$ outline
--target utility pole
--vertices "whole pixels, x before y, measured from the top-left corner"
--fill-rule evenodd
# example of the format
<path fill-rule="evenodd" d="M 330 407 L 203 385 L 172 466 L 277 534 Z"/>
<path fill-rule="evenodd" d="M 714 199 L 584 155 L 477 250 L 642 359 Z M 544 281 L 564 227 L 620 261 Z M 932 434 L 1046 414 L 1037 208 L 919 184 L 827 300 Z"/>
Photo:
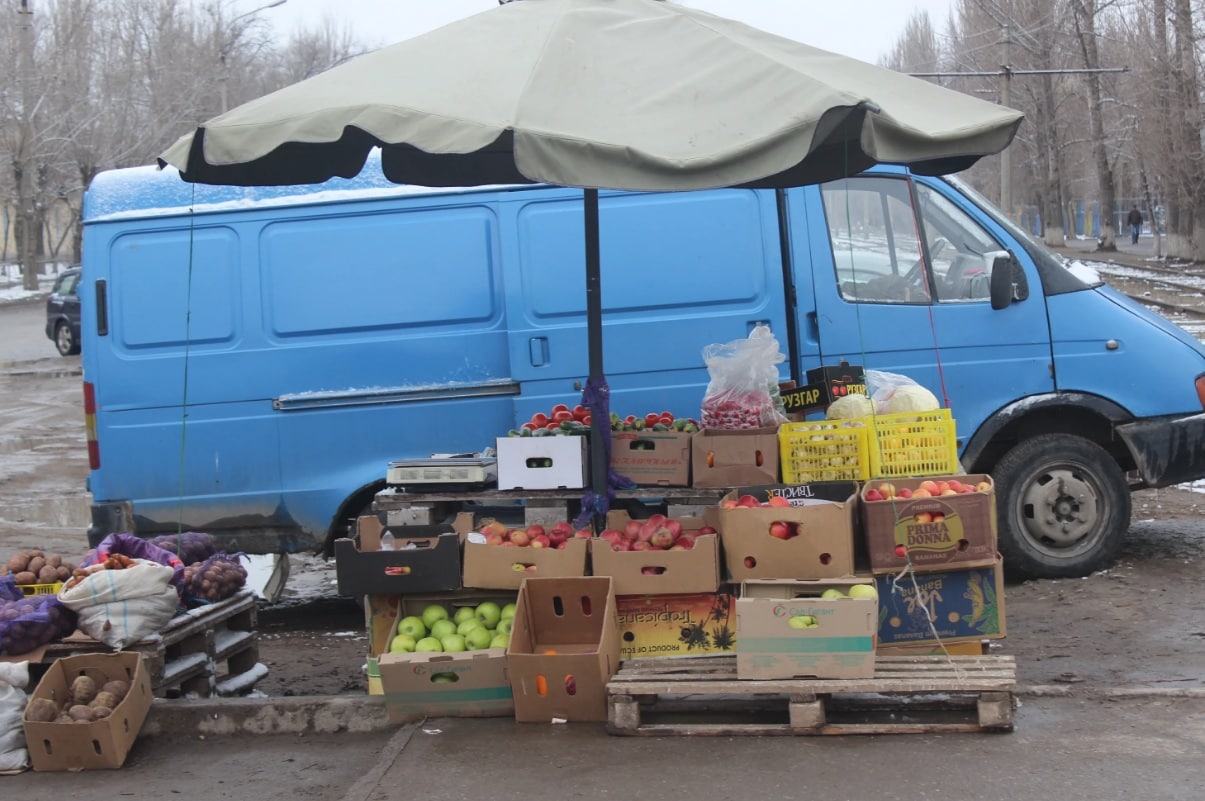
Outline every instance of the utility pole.
<path fill-rule="evenodd" d="M 35 213 L 33 191 L 33 132 L 32 119 L 34 70 L 33 55 L 33 12 L 29 5 L 29 0 L 21 0 L 18 12 L 18 20 L 20 55 L 19 78 L 21 85 L 21 131 L 16 156 L 18 211 L 18 223 L 17 236 L 18 258 L 22 272 L 24 289 L 34 291 L 38 290 L 38 279 L 34 256 L 34 227 Z"/>
<path fill-rule="evenodd" d="M 1006 147 L 1001 153 L 1000 165 L 1001 169 L 1000 196 L 1000 208 L 1011 218 L 1013 213 L 1012 208 L 1011 149 Z M 1011 99 L 1011 87 L 1012 67 L 1010 57 L 1011 44 L 1010 27 L 1007 23 L 1004 27 L 1004 62 L 1001 68 L 1003 79 L 1003 84 L 1001 92 L 1001 106 L 1010 107 Z"/>
<path fill-rule="evenodd" d="M 221 113 L 228 112 L 228 91 L 229 69 L 227 60 L 230 52 L 243 32 L 242 28 L 236 29 L 235 24 L 241 20 L 254 17 L 262 11 L 278 7 L 285 4 L 288 0 L 274 0 L 274 1 L 260 6 L 252 10 L 234 17 L 228 24 L 231 31 L 229 38 L 219 49 L 220 83 L 220 95 Z"/>

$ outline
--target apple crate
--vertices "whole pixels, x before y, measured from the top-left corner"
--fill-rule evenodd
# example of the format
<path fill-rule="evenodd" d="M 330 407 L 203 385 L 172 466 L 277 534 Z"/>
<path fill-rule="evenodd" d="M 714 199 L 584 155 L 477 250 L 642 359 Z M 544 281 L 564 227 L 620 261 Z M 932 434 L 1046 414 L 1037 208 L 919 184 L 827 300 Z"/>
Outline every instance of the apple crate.
<path fill-rule="evenodd" d="M 860 419 L 870 424 L 873 435 L 869 444 L 869 474 L 863 477 L 881 478 L 952 475 L 959 472 L 955 424 L 949 409 L 940 409 L 935 411 L 882 414 Z"/>
<path fill-rule="evenodd" d="M 869 427 L 867 418 L 786 423 L 779 427 L 780 458 L 783 482 L 789 484 L 808 484 L 820 481 L 864 480 L 870 476 L 870 463 L 868 456 Z"/>

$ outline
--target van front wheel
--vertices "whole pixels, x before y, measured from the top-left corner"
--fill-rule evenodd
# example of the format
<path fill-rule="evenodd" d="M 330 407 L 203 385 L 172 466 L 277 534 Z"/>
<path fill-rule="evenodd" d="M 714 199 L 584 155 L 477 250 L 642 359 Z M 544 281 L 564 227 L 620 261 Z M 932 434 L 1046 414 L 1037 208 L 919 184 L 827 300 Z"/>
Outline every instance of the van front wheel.
<path fill-rule="evenodd" d="M 998 492 L 999 547 L 1008 575 L 1020 578 L 1082 577 L 1107 566 L 1119 550 L 1130 523 L 1131 499 L 1123 472 L 1112 457 L 1101 447 L 1081 437 L 1055 434 L 1035 437 L 1018 444 L 999 461 L 992 473 Z"/>

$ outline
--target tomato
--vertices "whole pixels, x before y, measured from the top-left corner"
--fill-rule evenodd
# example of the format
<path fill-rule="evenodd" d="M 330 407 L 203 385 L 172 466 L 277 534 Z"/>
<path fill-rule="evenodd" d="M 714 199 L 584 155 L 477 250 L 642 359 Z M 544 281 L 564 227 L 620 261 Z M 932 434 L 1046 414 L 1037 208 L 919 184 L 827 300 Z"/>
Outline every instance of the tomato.
<path fill-rule="evenodd" d="M 554 410 L 552 417 L 552 422 L 559 423 L 572 420 L 574 419 L 572 412 L 567 408 L 559 410 Z"/>
<path fill-rule="evenodd" d="M 568 412 L 571 409 L 565 404 L 558 404 L 553 406 L 551 411 L 551 415 L 554 415 L 559 412 L 564 411 Z"/>
<path fill-rule="evenodd" d="M 550 422 L 546 424 L 545 428 L 551 431 L 556 431 L 560 429 L 560 422 Z"/>
<path fill-rule="evenodd" d="M 538 427 L 533 423 L 529 421 L 524 423 L 520 426 L 520 430 L 526 429 L 527 430 L 534 430 Z"/>
<path fill-rule="evenodd" d="M 531 423 L 538 428 L 546 427 L 550 421 L 548 416 L 541 412 L 538 412 L 531 417 Z"/>
<path fill-rule="evenodd" d="M 667 426 L 672 426 L 674 420 L 673 416 L 667 413 L 662 413 L 658 420 L 658 422 Z"/>
<path fill-rule="evenodd" d="M 645 420 L 644 420 L 646 428 L 651 428 L 660 422 L 660 416 L 655 413 L 650 413 L 645 416 Z"/>
<path fill-rule="evenodd" d="M 592 421 L 592 417 L 588 412 L 580 422 L 587 426 L 591 425 Z"/>
<path fill-rule="evenodd" d="M 573 419 L 580 421 L 584 419 L 589 413 L 589 409 L 580 404 L 575 406 L 572 410 Z"/>

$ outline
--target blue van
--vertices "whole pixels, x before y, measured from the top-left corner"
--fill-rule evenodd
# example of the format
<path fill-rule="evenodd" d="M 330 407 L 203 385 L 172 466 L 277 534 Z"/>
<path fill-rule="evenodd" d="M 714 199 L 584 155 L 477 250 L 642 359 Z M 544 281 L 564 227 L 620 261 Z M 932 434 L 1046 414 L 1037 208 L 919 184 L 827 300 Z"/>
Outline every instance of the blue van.
<path fill-rule="evenodd" d="M 82 297 L 84 379 L 94 505 L 90 542 L 122 529 L 149 536 L 184 528 L 211 532 L 227 546 L 261 554 L 322 549 L 373 502 L 389 460 L 481 449 L 536 411 L 576 401 L 587 374 L 582 199 L 579 190 L 544 186 L 427 190 L 391 185 L 371 165 L 359 177 L 311 187 L 235 188 L 185 184 L 174 171 L 142 168 L 101 173 L 85 195 Z M 783 379 L 842 360 L 913 377 L 952 408 L 964 469 L 992 474 L 997 484 L 1000 546 L 1013 576 L 1080 576 L 1109 563 L 1129 526 L 1131 490 L 1205 478 L 1205 349 L 1194 338 L 1045 250 L 959 181 L 881 167 L 850 179 L 784 191 L 732 189 L 683 193 L 601 193 L 605 365 L 615 410 L 625 414 L 664 409 L 696 417 L 708 378 L 700 353 L 705 345 L 744 337 L 757 323 L 768 323 L 789 355 Z"/>

